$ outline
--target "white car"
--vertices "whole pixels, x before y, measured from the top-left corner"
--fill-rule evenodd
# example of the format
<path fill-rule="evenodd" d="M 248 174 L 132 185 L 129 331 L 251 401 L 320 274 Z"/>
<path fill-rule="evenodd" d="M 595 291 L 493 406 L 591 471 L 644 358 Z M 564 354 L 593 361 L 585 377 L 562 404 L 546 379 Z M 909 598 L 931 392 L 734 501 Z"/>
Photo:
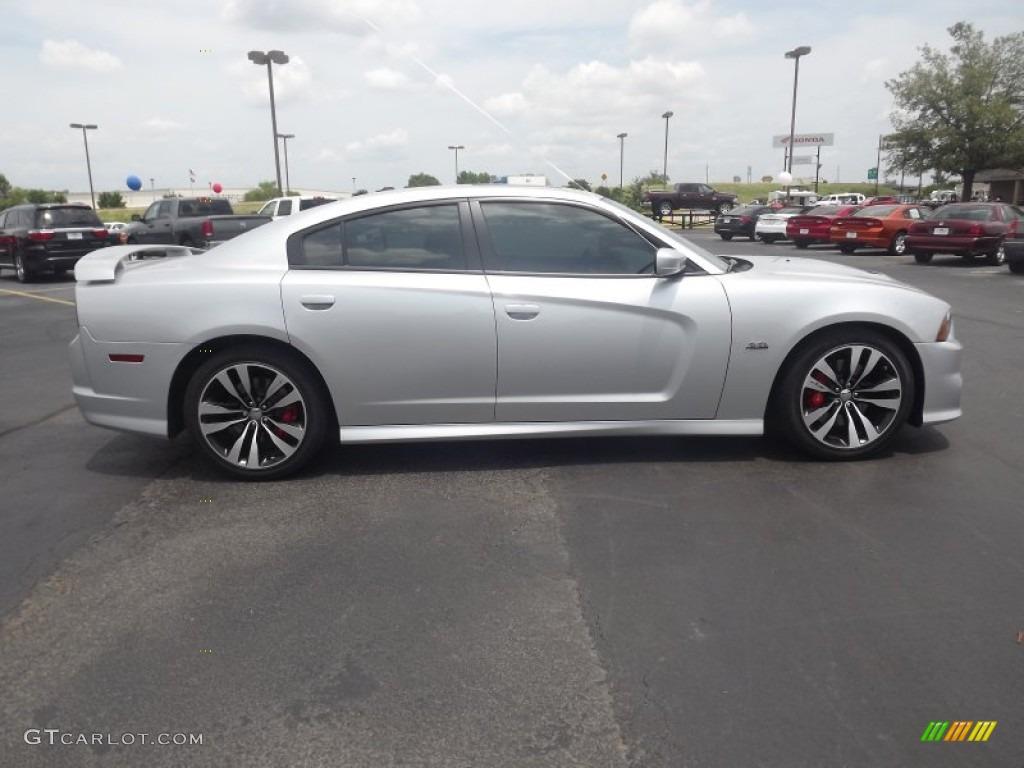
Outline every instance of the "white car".
<path fill-rule="evenodd" d="M 275 220 L 286 216 L 331 202 L 337 201 L 336 197 L 313 195 L 291 196 L 274 198 L 270 200 L 261 207 L 257 214 L 270 216 Z"/>
<path fill-rule="evenodd" d="M 782 208 L 770 213 L 762 214 L 755 225 L 755 238 L 765 243 L 771 243 L 787 239 L 786 224 L 789 219 L 806 211 L 807 207 L 791 207 L 789 208 Z"/>
<path fill-rule="evenodd" d="M 109 232 L 113 233 L 117 233 L 127 228 L 128 224 L 127 222 L 116 221 L 118 222 L 104 222 L 103 225 Z"/>
<path fill-rule="evenodd" d="M 858 193 L 834 193 L 821 198 L 817 201 L 816 205 L 820 206 L 829 205 L 834 205 L 838 206 L 847 205 L 862 205 L 866 199 L 865 195 Z"/>
<path fill-rule="evenodd" d="M 416 188 L 350 198 L 241 235 L 203 253 L 176 246 L 113 246 L 88 253 L 75 265 L 78 332 L 70 346 L 73 394 L 87 422 L 166 438 L 187 429 L 204 457 L 226 473 L 249 479 L 281 477 L 304 466 L 327 439 L 348 443 L 604 435 L 761 435 L 767 426 L 813 457 L 842 460 L 872 455 L 888 444 L 903 424 L 938 424 L 961 415 L 961 346 L 955 337 L 948 303 L 885 276 L 830 263 L 785 255 L 722 259 L 628 208 L 590 193 L 553 187 L 461 186 Z"/>

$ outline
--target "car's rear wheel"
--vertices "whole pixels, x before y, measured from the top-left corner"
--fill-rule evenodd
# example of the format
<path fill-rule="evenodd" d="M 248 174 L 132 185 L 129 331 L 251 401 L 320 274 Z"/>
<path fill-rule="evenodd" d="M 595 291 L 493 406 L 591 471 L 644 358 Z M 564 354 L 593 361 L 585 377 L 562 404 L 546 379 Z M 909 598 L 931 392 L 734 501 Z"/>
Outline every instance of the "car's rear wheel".
<path fill-rule="evenodd" d="M 36 276 L 35 272 L 28 268 L 24 260 L 23 255 L 20 250 L 15 250 L 13 256 L 14 266 L 18 282 L 23 283 L 27 283 L 34 282 Z"/>
<path fill-rule="evenodd" d="M 846 254 L 850 254 L 854 252 L 855 246 L 848 244 L 839 244 L 838 248 L 840 252 Z"/>
<path fill-rule="evenodd" d="M 906 232 L 897 232 L 890 244 L 888 251 L 889 255 L 903 255 L 906 250 Z"/>
<path fill-rule="evenodd" d="M 931 262 L 933 257 L 933 254 L 929 252 L 915 252 L 914 255 L 915 262 L 919 264 L 927 264 Z"/>
<path fill-rule="evenodd" d="M 811 241 L 800 239 L 794 239 L 794 244 L 797 248 L 802 249 L 807 249 Z"/>
<path fill-rule="evenodd" d="M 185 418 L 188 429 L 203 455 L 221 470 L 244 479 L 275 479 L 296 472 L 313 458 L 322 445 L 329 426 L 330 410 L 320 384 L 306 364 L 287 352 L 270 347 L 247 346 L 221 352 L 201 365 L 190 380 L 185 396 Z"/>
<path fill-rule="evenodd" d="M 838 460 L 862 458 L 879 450 L 894 436 L 907 417 L 914 399 L 915 385 L 911 368 L 906 356 L 898 346 L 882 334 L 869 329 L 839 329 L 820 337 L 801 350 L 783 374 L 773 405 L 778 411 L 774 415 L 783 434 L 795 447 L 816 458 Z"/>
<path fill-rule="evenodd" d="M 1000 266 L 1006 262 L 1004 241 L 1000 241 L 996 249 L 986 254 L 986 263 L 995 266 Z"/>
<path fill-rule="evenodd" d="M 731 241 L 734 235 L 725 233 L 720 233 L 720 236 L 723 241 Z"/>

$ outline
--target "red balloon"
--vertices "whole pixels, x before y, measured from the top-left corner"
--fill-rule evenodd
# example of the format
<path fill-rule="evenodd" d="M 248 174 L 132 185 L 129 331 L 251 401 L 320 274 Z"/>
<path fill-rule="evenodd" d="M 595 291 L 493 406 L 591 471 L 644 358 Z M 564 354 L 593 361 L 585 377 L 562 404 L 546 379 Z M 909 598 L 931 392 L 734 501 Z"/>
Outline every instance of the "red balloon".
<path fill-rule="evenodd" d="M 221 193 L 223 188 L 221 184 L 219 183 L 214 183 L 212 186 L 212 190 L 217 194 Z"/>

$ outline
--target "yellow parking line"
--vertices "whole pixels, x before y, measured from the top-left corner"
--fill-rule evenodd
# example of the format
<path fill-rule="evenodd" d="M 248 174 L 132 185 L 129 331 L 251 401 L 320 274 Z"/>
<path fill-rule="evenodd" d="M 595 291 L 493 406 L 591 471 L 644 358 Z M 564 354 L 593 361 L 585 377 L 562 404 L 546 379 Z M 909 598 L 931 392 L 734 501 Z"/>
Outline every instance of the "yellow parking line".
<path fill-rule="evenodd" d="M 31 293 L 6 289 L 0 289 L 0 294 L 5 294 L 29 298 L 72 306 L 75 306 L 75 302 Z"/>

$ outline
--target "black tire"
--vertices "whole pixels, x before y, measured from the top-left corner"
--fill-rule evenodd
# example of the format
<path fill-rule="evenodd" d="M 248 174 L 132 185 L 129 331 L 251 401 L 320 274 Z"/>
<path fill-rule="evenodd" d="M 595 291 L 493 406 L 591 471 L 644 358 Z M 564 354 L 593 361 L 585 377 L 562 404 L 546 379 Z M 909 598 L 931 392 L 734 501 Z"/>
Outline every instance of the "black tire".
<path fill-rule="evenodd" d="M 882 449 L 895 435 L 906 420 L 914 400 L 916 384 L 910 364 L 899 346 L 877 331 L 860 328 L 839 328 L 816 337 L 801 348 L 783 371 L 766 421 L 774 424 L 783 437 L 799 450 L 815 458 L 829 460 L 850 460 L 864 458 Z"/>
<path fill-rule="evenodd" d="M 993 266 L 1000 266 L 1004 264 L 1006 260 L 1004 241 L 1000 240 L 997 249 L 986 254 L 986 263 Z"/>
<path fill-rule="evenodd" d="M 888 248 L 888 255 L 901 256 L 906 252 L 906 232 L 900 231 L 895 234 Z"/>
<path fill-rule="evenodd" d="M 656 203 L 655 208 L 658 215 L 662 217 L 671 216 L 673 211 L 673 208 L 671 202 L 667 200 L 661 200 Z"/>
<path fill-rule="evenodd" d="M 933 254 L 929 252 L 914 252 L 914 259 L 917 264 L 927 264 L 931 262 L 933 257 Z"/>
<path fill-rule="evenodd" d="M 14 268 L 18 282 L 24 284 L 34 282 L 36 277 L 36 273 L 28 268 L 24 261 L 23 255 L 20 249 L 15 249 L 13 255 Z"/>
<path fill-rule="evenodd" d="M 844 254 L 851 254 L 855 251 L 855 246 L 848 244 L 839 244 L 838 247 L 839 251 Z"/>
<path fill-rule="evenodd" d="M 802 239 L 794 239 L 793 243 L 797 248 L 802 249 L 807 249 L 810 243 L 810 241 Z"/>
<path fill-rule="evenodd" d="M 1024 274 L 1024 259 L 1017 259 L 1008 261 L 1007 265 L 1011 273 L 1018 274 Z"/>
<path fill-rule="evenodd" d="M 759 238 L 753 233 L 748 236 L 750 241 L 753 242 L 757 241 Z"/>
<path fill-rule="evenodd" d="M 770 235 L 760 235 L 760 240 L 766 244 L 773 244 L 779 239 L 778 236 Z"/>
<path fill-rule="evenodd" d="M 183 236 L 181 239 L 179 244 L 184 247 L 194 247 L 194 244 L 192 240 L 189 236 Z"/>
<path fill-rule="evenodd" d="M 730 241 L 733 239 L 733 235 L 731 234 L 724 233 L 720 233 L 720 236 L 723 241 Z"/>
<path fill-rule="evenodd" d="M 331 412 L 320 382 L 305 362 L 289 352 L 271 346 L 243 345 L 214 355 L 199 367 L 189 382 L 184 399 L 184 419 L 189 432 L 203 457 L 223 472 L 247 480 L 277 479 L 298 471 L 318 454 L 331 425 Z M 261 466 L 251 468 L 246 464 L 253 455 Z M 200 411 L 203 402 L 209 406 L 205 422 Z M 239 387 L 243 371 L 248 381 L 245 387 Z M 284 379 L 271 391 L 267 391 L 278 377 Z M 216 431 L 208 428 L 218 423 L 225 423 L 224 427 Z"/>

